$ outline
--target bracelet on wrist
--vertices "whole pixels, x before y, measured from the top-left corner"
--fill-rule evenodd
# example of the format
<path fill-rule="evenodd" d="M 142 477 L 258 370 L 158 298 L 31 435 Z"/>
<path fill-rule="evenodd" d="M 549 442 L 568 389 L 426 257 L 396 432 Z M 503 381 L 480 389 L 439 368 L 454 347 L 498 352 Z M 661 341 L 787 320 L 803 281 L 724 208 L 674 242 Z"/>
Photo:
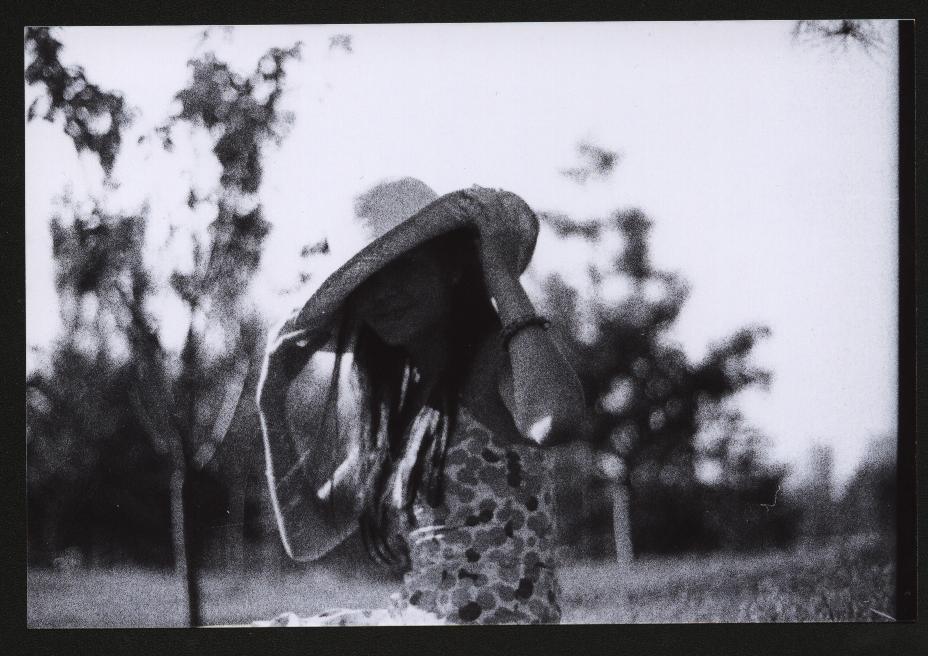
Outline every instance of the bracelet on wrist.
<path fill-rule="evenodd" d="M 500 334 L 504 349 L 508 350 L 511 340 L 520 332 L 529 327 L 536 326 L 546 329 L 551 325 L 550 321 L 544 317 L 537 315 L 533 315 L 517 319 L 509 323 L 501 329 Z"/>

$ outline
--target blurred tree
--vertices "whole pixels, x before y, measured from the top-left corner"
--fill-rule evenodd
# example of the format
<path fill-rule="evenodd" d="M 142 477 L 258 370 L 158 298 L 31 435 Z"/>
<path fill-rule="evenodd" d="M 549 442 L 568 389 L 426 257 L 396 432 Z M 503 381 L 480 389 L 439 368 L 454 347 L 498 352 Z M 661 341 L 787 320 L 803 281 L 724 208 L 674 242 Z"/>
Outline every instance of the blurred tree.
<path fill-rule="evenodd" d="M 124 337 L 125 354 L 134 372 L 127 390 L 136 414 L 155 448 L 171 457 L 172 471 L 170 484 L 176 566 L 185 571 L 191 603 L 191 623 L 199 624 L 197 581 L 188 561 L 193 552 L 187 535 L 191 522 L 183 502 L 191 502 L 187 474 L 212 462 L 236 414 L 255 410 L 241 395 L 249 375 L 255 379 L 262 336 L 262 325 L 248 299 L 248 285 L 260 263 L 262 243 L 271 228 L 262 215 L 257 195 L 261 180 L 261 150 L 268 140 L 280 142 L 292 117 L 278 110 L 288 60 L 298 57 L 300 45 L 287 49 L 273 48 L 261 57 L 253 74 L 244 79 L 210 53 L 189 62 L 193 79 L 176 95 L 181 111 L 157 130 L 166 149 L 172 148 L 172 127 L 183 121 L 210 131 L 214 153 L 222 167 L 216 211 L 206 243 L 195 236 L 192 241 L 192 271 L 173 270 L 169 284 L 190 311 L 187 336 L 177 362 L 162 346 L 155 321 L 146 308 L 154 277 L 142 257 L 146 217 L 107 213 L 97 203 L 89 217 L 76 216 L 69 226 L 57 218 L 51 223 L 58 290 L 66 324 L 73 335 L 80 337 L 88 316 L 98 338 L 98 350 L 111 350 Z M 26 47 L 34 58 L 27 68 L 27 80 L 45 80 L 50 106 L 66 116 L 66 130 L 79 151 L 86 147 L 97 152 L 109 177 L 121 142 L 120 130 L 128 122 L 114 119 L 104 141 L 91 139 L 86 113 L 122 110 L 122 97 L 88 86 L 82 70 L 63 68 L 56 56 L 62 45 L 50 37 L 47 27 L 27 30 Z M 241 432 L 232 449 L 233 479 L 241 479 L 242 444 L 249 442 Z M 91 92 L 73 94 L 60 90 L 79 78 Z M 218 353 L 205 350 L 207 339 L 223 343 Z M 242 520 L 245 505 L 239 493 L 235 520 Z M 243 521 L 237 521 L 237 545 L 242 544 Z M 191 206 L 199 201 L 191 189 Z"/>
<path fill-rule="evenodd" d="M 87 500 L 94 475 L 99 473 L 107 450 L 119 437 L 133 441 L 131 413 L 125 391 L 132 379 L 125 367 L 129 343 L 119 329 L 126 320 L 126 308 L 112 281 L 135 277 L 141 273 L 141 246 L 144 233 L 144 218 L 136 216 L 110 217 L 96 205 L 86 214 L 66 198 L 64 206 L 75 213 L 69 220 L 58 214 L 51 219 L 52 253 L 55 263 L 55 282 L 64 332 L 52 348 L 46 370 L 37 371 L 26 382 L 34 403 L 27 406 L 30 429 L 30 491 L 34 499 L 45 499 L 49 516 L 44 523 L 49 533 L 40 541 L 46 551 L 59 549 L 58 528 L 76 514 L 75 504 Z"/>
<path fill-rule="evenodd" d="M 889 539 L 894 538 L 896 531 L 896 515 L 897 471 L 896 440 L 892 435 L 873 438 L 868 445 L 865 456 L 847 484 L 838 503 L 838 528 L 845 534 L 855 534 L 875 532 Z"/>
<path fill-rule="evenodd" d="M 129 403 L 128 391 L 133 379 L 131 367 L 113 360 L 104 349 L 89 353 L 87 343 L 71 334 L 61 337 L 52 349 L 49 368 L 36 371 L 27 378 L 27 476 L 29 511 L 29 563 L 49 565 L 63 549 L 79 547 L 86 565 L 94 566 L 129 560 L 170 565 L 167 470 L 164 454 L 159 454 L 146 439 Z"/>
<path fill-rule="evenodd" d="M 576 222 L 562 215 L 543 214 L 541 218 L 563 236 L 576 235 L 604 247 L 607 232 L 617 232 L 622 247 L 611 255 L 609 265 L 589 267 L 590 298 L 584 299 L 555 273 L 544 282 L 544 304 L 550 309 L 573 357 L 593 410 L 588 433 L 597 453 L 598 477 L 611 481 L 616 551 L 621 559 L 631 543 L 638 554 L 657 528 L 644 529 L 647 518 L 641 511 L 641 501 L 663 489 L 682 499 L 695 489 L 696 438 L 704 409 L 723 405 L 733 395 L 751 385 L 766 385 L 770 374 L 751 365 L 748 359 L 757 340 L 770 334 L 767 328 L 759 326 L 743 328 L 711 347 L 703 361 L 692 364 L 682 350 L 665 337 L 686 301 L 688 287 L 677 274 L 656 269 L 651 263 L 648 242 L 651 222 L 640 209 L 616 210 L 607 221 Z M 662 531 L 677 531 L 680 549 L 693 527 L 664 525 Z"/>
<path fill-rule="evenodd" d="M 150 276 L 143 258 L 146 215 L 130 216 L 108 213 L 97 203 L 86 217 L 79 206 L 70 204 L 75 215 L 70 222 L 57 215 L 51 220 L 52 252 L 56 267 L 56 287 L 65 330 L 65 348 L 52 352 L 52 372 L 79 352 L 96 359 L 99 365 L 122 361 L 130 375 L 122 380 L 124 393 L 122 412 L 134 407 L 136 417 L 147 433 L 156 452 L 169 459 L 172 467 L 170 493 L 175 567 L 186 577 L 193 574 L 189 569 L 182 494 L 185 470 L 187 444 L 173 422 L 173 396 L 166 372 L 165 356 L 145 307 L 151 288 Z M 95 418 L 81 433 L 72 433 L 75 448 L 94 452 L 93 443 L 107 432 L 98 430 Z M 86 378 L 82 383 L 99 394 L 106 390 L 106 376 L 98 375 Z M 83 417 L 89 408 L 80 404 L 74 411 Z M 54 380 L 60 385 L 69 383 L 67 377 Z M 59 395 L 59 404 L 71 397 Z M 195 582 L 191 595 L 196 598 Z"/>
<path fill-rule="evenodd" d="M 101 454 L 97 444 L 111 440 L 119 430 L 127 408 L 119 407 L 107 392 L 112 390 L 111 379 L 115 369 L 103 353 L 87 354 L 78 348 L 73 339 L 63 338 L 55 345 L 51 369 L 47 372 L 36 372 L 27 378 L 27 476 L 30 506 L 34 509 L 40 506 L 45 516 L 43 521 L 33 514 L 30 526 L 40 528 L 31 538 L 30 560 L 48 563 L 63 546 L 61 534 L 66 531 L 71 518 L 76 514 L 74 505 L 77 500 L 85 498 L 92 483 L 91 476 L 97 470 Z"/>
<path fill-rule="evenodd" d="M 702 480 L 703 543 L 705 547 L 745 550 L 787 546 L 793 542 L 799 532 L 799 514 L 795 503 L 790 500 L 784 489 L 784 480 L 789 472 L 784 465 L 768 463 L 765 455 L 769 447 L 766 438 L 753 427 L 747 424 L 740 412 L 723 407 L 702 417 L 703 428 L 701 435 L 704 445 L 701 450 L 701 463 L 704 472 L 708 464 L 713 474 Z"/>
<path fill-rule="evenodd" d="M 51 36 L 49 27 L 30 27 L 25 29 L 25 48 L 32 58 L 25 71 L 25 79 L 31 85 L 42 84 L 45 88 L 45 94 L 34 100 L 27 111 L 27 120 L 33 120 L 40 112 L 40 103 L 46 103 L 41 117 L 52 123 L 60 115 L 64 121 L 64 130 L 71 139 L 78 152 L 89 150 L 97 155 L 107 176 L 111 174 L 121 144 L 122 132 L 131 122 L 131 117 L 121 94 L 103 90 L 88 81 L 81 67 L 66 67 L 59 61 L 59 53 L 63 44 Z"/>
<path fill-rule="evenodd" d="M 184 401 L 176 413 L 190 444 L 189 459 L 197 469 L 208 465 L 227 436 L 235 414 L 239 411 L 247 378 L 256 378 L 263 336 L 262 324 L 248 295 L 248 287 L 260 263 L 263 242 L 271 227 L 263 216 L 257 194 L 262 180 L 261 151 L 266 141 L 280 142 L 293 117 L 277 109 L 285 78 L 284 63 L 299 56 L 300 45 L 287 49 L 273 48 L 261 57 L 255 70 L 247 79 L 235 73 L 210 53 L 189 62 L 193 76 L 187 87 L 179 92 L 180 111 L 161 130 L 165 145 L 171 143 L 171 129 L 183 121 L 208 130 L 213 139 L 213 152 L 221 166 L 216 217 L 209 226 L 209 242 L 205 247 L 194 234 L 192 241 L 193 267 L 188 271 L 174 270 L 169 284 L 187 306 L 191 317 L 181 357 L 181 368 L 177 383 L 177 398 Z M 234 528 L 224 536 L 233 566 L 243 563 L 244 490 L 247 480 L 245 465 L 247 434 L 237 433 L 238 438 L 227 443 L 225 475 L 228 489 L 233 490 L 226 526 Z M 220 354 L 205 352 L 207 336 L 224 344 Z"/>

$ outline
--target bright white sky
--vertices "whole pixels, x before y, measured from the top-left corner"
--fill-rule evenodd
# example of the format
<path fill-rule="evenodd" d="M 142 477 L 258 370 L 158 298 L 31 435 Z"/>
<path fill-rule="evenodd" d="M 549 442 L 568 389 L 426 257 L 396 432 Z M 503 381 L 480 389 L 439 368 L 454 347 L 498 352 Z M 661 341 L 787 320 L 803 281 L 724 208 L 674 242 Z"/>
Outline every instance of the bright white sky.
<path fill-rule="evenodd" d="M 111 207 L 135 212 L 146 199 L 151 207 L 150 256 L 157 267 L 183 266 L 184 234 L 166 243 L 170 222 L 201 231 L 212 216 L 208 206 L 194 216 L 183 204 L 191 184 L 203 192 L 214 191 L 219 173 L 206 135 L 180 132 L 173 156 L 135 138 L 163 122 L 172 110 L 171 98 L 187 82 L 186 60 L 210 48 L 246 76 L 266 48 L 304 41 L 303 60 L 290 65 L 285 103 L 297 120 L 281 147 L 267 147 L 261 201 L 273 226 L 257 287 L 267 313 L 278 314 L 304 293 L 280 295 L 297 282 L 300 247 L 328 235 L 334 253 L 318 270 L 331 269 L 356 235 L 346 227 L 353 197 L 383 177 L 417 176 L 441 193 L 476 183 L 515 190 L 537 210 L 563 211 L 576 218 L 604 217 L 617 207 L 640 206 L 654 221 L 652 253 L 658 267 L 679 271 L 691 283 L 692 293 L 671 335 L 695 358 L 743 324 L 765 323 L 774 334 L 756 350 L 756 360 L 776 375 L 769 391 L 743 393 L 738 402 L 749 420 L 771 438 L 774 458 L 800 465 L 813 441 L 835 445 L 837 474 L 843 479 L 853 470 L 871 437 L 895 431 L 897 286 L 896 51 L 894 22 L 881 24 L 885 41 L 882 52 L 805 47 L 792 42 L 789 22 L 633 23 L 365 26 L 300 26 L 215 28 L 204 44 L 197 27 L 67 28 L 59 32 L 65 63 L 83 65 L 89 78 L 107 89 L 121 90 L 139 113 L 117 164 L 117 190 L 104 190 L 97 160 L 76 156 L 61 127 L 36 120 L 26 126 L 27 345 L 45 347 L 58 331 L 48 224 L 57 197 L 68 188 L 76 200 L 98 197 Z M 609 256 L 543 232 L 527 287 L 544 271 L 558 270 L 578 282 L 589 260 Z M 574 147 L 584 139 L 625 154 L 613 176 L 581 186 L 558 174 L 580 163 Z M 165 342 L 178 345 L 186 326 L 180 308 L 166 299 L 158 305 Z M 330 35 L 351 33 L 353 52 L 329 48 Z M 37 363 L 30 350 L 26 368 Z"/>

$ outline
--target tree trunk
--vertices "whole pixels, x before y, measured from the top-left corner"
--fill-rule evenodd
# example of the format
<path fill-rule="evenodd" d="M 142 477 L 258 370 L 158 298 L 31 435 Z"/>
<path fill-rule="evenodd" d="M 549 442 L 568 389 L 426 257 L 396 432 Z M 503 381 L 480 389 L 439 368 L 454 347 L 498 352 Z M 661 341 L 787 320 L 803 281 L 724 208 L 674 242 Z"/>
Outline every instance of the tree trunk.
<path fill-rule="evenodd" d="M 130 391 L 130 400 L 155 449 L 171 459 L 172 469 L 169 484 L 172 542 L 175 571 L 184 583 L 191 626 L 200 626 L 200 594 L 189 536 L 189 528 L 185 498 L 186 477 L 188 461 L 184 446 L 190 442 L 190 430 L 183 432 L 176 426 L 173 411 L 177 406 L 164 365 L 164 354 L 156 333 L 149 324 L 140 297 L 122 292 L 132 317 L 129 332 L 136 369 L 135 381 Z M 189 353 L 183 353 L 185 369 L 182 373 L 182 380 L 187 383 L 183 376 L 190 374 L 186 366 L 190 360 Z M 185 410 L 189 411 L 191 407 L 189 399 Z M 188 330 L 188 344 L 191 338 Z"/>
<path fill-rule="evenodd" d="M 190 563 L 191 551 L 189 542 L 186 534 L 187 522 L 184 492 L 186 478 L 183 460 L 175 459 L 175 466 L 170 479 L 170 495 L 172 542 L 175 572 L 183 583 L 185 596 L 188 602 L 188 622 L 191 627 L 196 627 L 201 625 L 199 588 L 195 570 Z"/>
<path fill-rule="evenodd" d="M 613 508 L 613 530 L 615 546 L 616 559 L 619 564 L 630 564 L 634 558 L 633 547 L 631 537 L 631 529 L 629 507 L 629 497 L 627 484 L 617 481 L 611 485 Z"/>
<path fill-rule="evenodd" d="M 587 558 L 591 556 L 593 551 L 593 532 L 589 520 L 592 515 L 592 496 L 595 462 L 595 454 L 592 449 L 587 448 L 581 451 L 585 460 L 582 465 L 580 474 L 582 478 L 580 492 L 580 515 L 582 520 L 580 533 L 581 537 L 579 545 L 582 554 Z"/>
<path fill-rule="evenodd" d="M 171 476 L 170 484 L 171 528 L 174 566 L 175 572 L 186 580 L 187 571 L 186 542 L 185 538 L 183 494 L 184 478 L 183 470 L 176 467 Z"/>
<path fill-rule="evenodd" d="M 236 452 L 230 465 L 231 470 L 228 480 L 232 483 L 226 488 L 231 491 L 228 501 L 229 514 L 222 532 L 224 539 L 226 566 L 237 576 L 241 574 L 244 566 L 245 492 L 245 488 L 247 481 L 244 475 L 245 469 L 240 459 L 240 454 Z"/>

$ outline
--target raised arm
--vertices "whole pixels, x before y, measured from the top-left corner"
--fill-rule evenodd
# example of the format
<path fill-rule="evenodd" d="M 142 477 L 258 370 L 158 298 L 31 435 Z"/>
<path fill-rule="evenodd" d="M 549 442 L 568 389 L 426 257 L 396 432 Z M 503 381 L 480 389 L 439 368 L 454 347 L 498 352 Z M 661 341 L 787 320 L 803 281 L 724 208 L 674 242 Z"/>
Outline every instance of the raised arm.
<path fill-rule="evenodd" d="M 567 441 L 580 432 L 585 406 L 581 384 L 575 372 L 543 325 L 531 324 L 515 332 L 504 349 L 506 356 L 499 381 L 501 397 L 522 436 L 542 446 L 551 446 Z M 502 325 L 506 327 L 536 315 L 535 309 L 520 282 L 516 266 L 500 247 L 509 236 L 506 232 L 506 221 L 499 221 L 499 212 L 508 211 L 489 190 L 477 190 L 483 211 L 476 221 L 478 227 L 481 259 L 488 291 L 495 302 Z"/>
<path fill-rule="evenodd" d="M 287 411 L 287 398 L 293 382 L 305 366 L 313 345 L 306 342 L 306 331 L 290 331 L 286 324 L 269 349 L 259 385 L 258 398 L 267 465 L 267 477 L 280 533 L 286 551 L 294 559 L 304 561 L 317 559 L 335 547 L 351 534 L 356 527 L 360 509 L 358 502 L 358 463 L 356 451 L 350 451 L 328 480 L 319 480 L 319 462 L 331 462 L 332 454 L 325 451 L 325 445 L 333 442 L 328 438 L 337 427 L 324 416 L 315 417 L 313 421 L 301 422 L 300 430 L 307 433 L 296 436 Z M 320 397 L 317 407 L 321 416 L 323 401 Z M 327 415 L 334 416 L 336 409 Z"/>

